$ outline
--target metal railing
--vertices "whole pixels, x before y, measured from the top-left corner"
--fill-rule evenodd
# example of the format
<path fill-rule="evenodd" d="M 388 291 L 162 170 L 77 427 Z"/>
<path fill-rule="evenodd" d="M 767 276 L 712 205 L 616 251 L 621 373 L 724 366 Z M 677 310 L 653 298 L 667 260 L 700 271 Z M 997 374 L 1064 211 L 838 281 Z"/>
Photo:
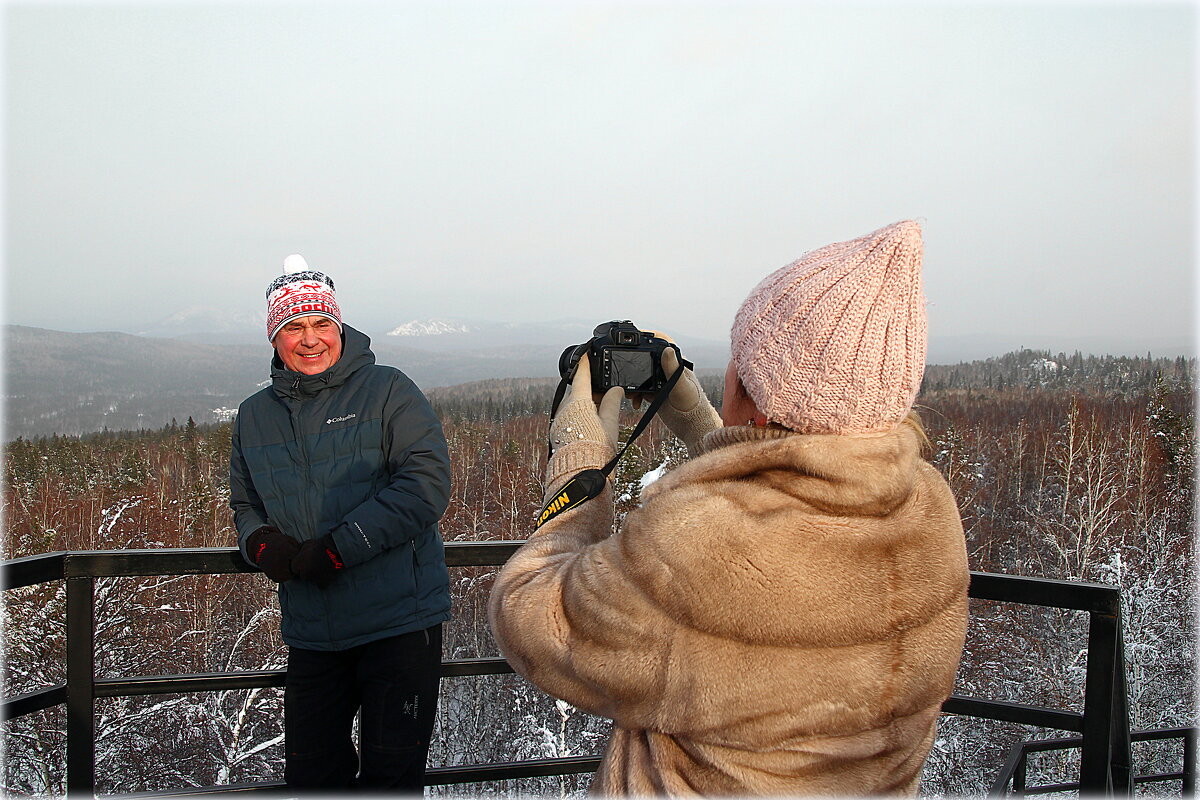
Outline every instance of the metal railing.
<path fill-rule="evenodd" d="M 1003 769 L 993 785 L 989 797 L 1003 796 L 1011 792 L 1020 796 L 1055 793 L 1081 789 L 1078 783 L 1062 783 L 1027 786 L 1028 757 L 1034 753 L 1078 749 L 1083 741 L 1078 737 L 1057 739 L 1039 740 L 1020 742 L 1013 746 Z M 1184 747 L 1181 771 L 1177 772 L 1133 776 L 1134 785 L 1180 780 L 1182 797 L 1195 796 L 1195 760 L 1196 728 L 1173 728 L 1140 731 L 1130 733 L 1130 742 L 1160 740 L 1182 740 Z"/>
<path fill-rule="evenodd" d="M 58 552 L 6 561 L 0 570 L 5 590 L 61 579 L 66 579 L 67 683 L 2 700 L 2 717 L 7 720 L 65 703 L 67 715 L 66 746 L 66 786 L 70 795 L 95 793 L 94 702 L 98 698 L 283 686 L 284 670 L 109 678 L 95 677 L 94 580 L 103 577 L 222 574 L 252 572 L 236 548 Z M 1088 652 L 1082 712 L 953 695 L 942 708 L 950 713 L 1080 733 L 1071 745 L 1081 749 L 1079 788 L 1085 793 L 1128 794 L 1132 786 L 1119 590 L 1111 586 L 972 572 L 969 594 L 971 598 L 1083 611 L 1089 615 Z M 432 768 L 426 775 L 430 786 L 594 772 L 600 760 L 594 756 Z M 523 542 L 496 541 L 471 543 L 455 542 L 446 544 L 446 561 L 451 568 L 502 565 Z M 443 661 L 443 677 L 512 673 L 512 669 L 502 657 Z M 184 789 L 170 794 L 198 794 L 236 790 L 279 789 L 280 783 Z"/>

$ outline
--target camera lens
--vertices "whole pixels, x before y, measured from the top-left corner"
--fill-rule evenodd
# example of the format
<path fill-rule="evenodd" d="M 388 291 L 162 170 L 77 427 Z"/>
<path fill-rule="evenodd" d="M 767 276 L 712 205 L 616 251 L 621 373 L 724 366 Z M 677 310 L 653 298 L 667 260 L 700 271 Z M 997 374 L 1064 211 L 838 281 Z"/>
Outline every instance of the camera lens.
<path fill-rule="evenodd" d="M 569 378 L 573 375 L 577 361 L 580 356 L 579 351 L 585 346 L 581 345 L 570 345 L 560 354 L 559 367 L 560 376 L 564 378 Z"/>

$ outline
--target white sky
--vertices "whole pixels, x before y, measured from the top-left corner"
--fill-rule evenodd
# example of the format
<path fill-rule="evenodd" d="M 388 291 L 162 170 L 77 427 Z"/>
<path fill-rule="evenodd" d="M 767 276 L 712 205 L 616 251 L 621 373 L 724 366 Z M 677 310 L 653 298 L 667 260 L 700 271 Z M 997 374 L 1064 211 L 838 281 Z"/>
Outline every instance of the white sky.
<path fill-rule="evenodd" d="M 1195 201 L 1196 11 L 1191 3 L 964 3 L 505 2 L 10 4 L 4 6 L 5 308 L 8 322 L 69 330 L 136 329 L 192 305 L 255 313 L 284 256 L 297 251 L 334 278 L 347 322 L 376 331 L 416 318 L 451 316 L 501 321 L 620 318 L 692 336 L 725 339 L 737 305 L 764 275 L 814 248 L 914 216 L 925 223 L 925 282 L 932 337 L 1020 333 L 1028 347 L 1076 335 L 1191 340 Z"/>

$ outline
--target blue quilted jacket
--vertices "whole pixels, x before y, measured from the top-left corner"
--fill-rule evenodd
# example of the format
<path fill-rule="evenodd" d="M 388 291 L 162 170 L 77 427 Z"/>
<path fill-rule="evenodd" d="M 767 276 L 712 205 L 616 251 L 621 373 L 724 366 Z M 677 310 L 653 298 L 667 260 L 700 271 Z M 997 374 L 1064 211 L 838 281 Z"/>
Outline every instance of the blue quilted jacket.
<path fill-rule="evenodd" d="M 233 427 L 230 478 L 231 502 L 241 550 L 247 561 L 246 538 L 269 523 L 301 542 L 331 533 L 345 566 L 326 589 L 297 578 L 279 585 L 283 638 L 289 645 L 314 650 L 342 650 L 374 640 L 425 628 L 449 618 L 450 604 L 444 549 L 437 524 L 448 503 L 450 485 L 448 453 L 441 425 L 421 391 L 398 369 L 376 364 L 367 335 L 344 325 L 342 357 L 331 368 L 315 376 L 287 370 L 276 356 L 272 361 L 271 385 L 242 402 Z"/>

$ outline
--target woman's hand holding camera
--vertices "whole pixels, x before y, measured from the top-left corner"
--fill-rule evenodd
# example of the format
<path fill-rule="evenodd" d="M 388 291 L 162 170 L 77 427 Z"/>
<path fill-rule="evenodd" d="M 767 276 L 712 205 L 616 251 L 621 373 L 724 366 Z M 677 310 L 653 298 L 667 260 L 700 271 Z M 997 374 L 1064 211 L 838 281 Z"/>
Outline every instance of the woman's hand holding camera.
<path fill-rule="evenodd" d="M 590 366 L 587 358 L 582 358 L 557 413 L 551 422 L 549 434 L 552 455 L 546 470 L 546 498 L 553 496 L 567 480 L 585 469 L 600 468 L 616 454 L 618 443 L 620 405 L 625 391 L 619 387 L 611 388 L 597 401 L 592 392 Z"/>
<path fill-rule="evenodd" d="M 592 393 L 589 359 L 585 357 L 580 359 L 568 390 L 550 427 L 550 440 L 554 450 L 571 443 L 584 440 L 611 445 L 613 455 L 618 448 L 620 404 L 624 397 L 624 389 L 612 386 L 601 398 Z"/>
<path fill-rule="evenodd" d="M 700 442 L 707 433 L 722 426 L 720 417 L 707 398 L 698 380 L 691 369 L 685 369 L 683 374 L 672 389 L 667 401 L 659 410 L 659 416 L 668 429 L 683 441 L 692 457 L 698 455 Z M 661 361 L 664 373 L 668 379 L 681 367 L 675 348 L 668 348 L 662 352 Z M 671 341 L 671 337 L 659 331 L 653 331 L 655 336 Z"/>

